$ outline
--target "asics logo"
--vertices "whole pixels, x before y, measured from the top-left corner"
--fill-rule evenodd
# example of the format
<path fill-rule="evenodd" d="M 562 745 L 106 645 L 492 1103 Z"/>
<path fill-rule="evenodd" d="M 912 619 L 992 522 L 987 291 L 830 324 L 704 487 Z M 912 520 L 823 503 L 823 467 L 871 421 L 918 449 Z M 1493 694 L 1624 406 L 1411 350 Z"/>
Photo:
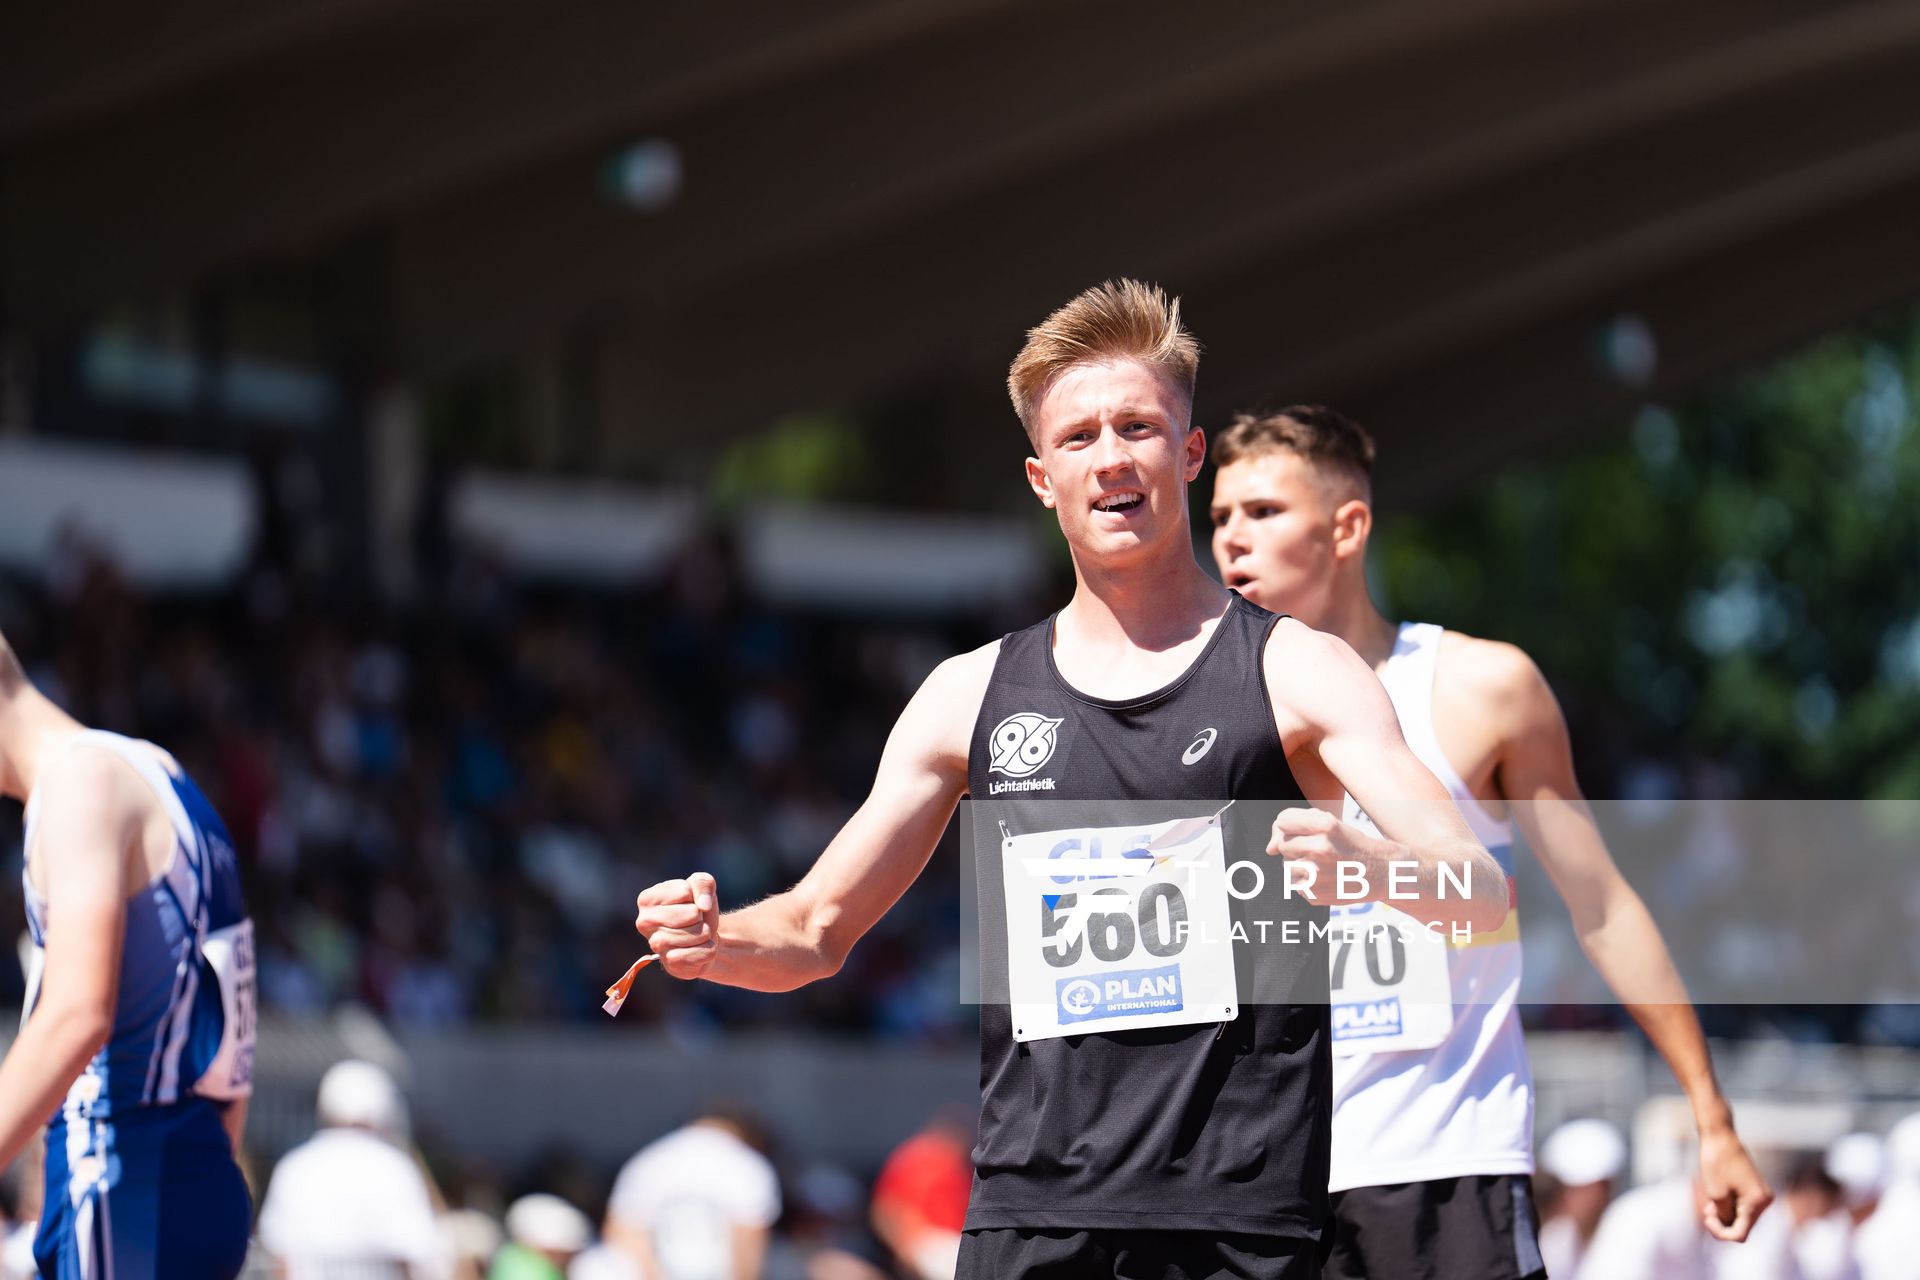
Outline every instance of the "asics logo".
<path fill-rule="evenodd" d="M 1211 726 L 1201 732 L 1182 754 L 1182 764 L 1192 766 L 1206 755 L 1217 738 L 1217 730 Z"/>
<path fill-rule="evenodd" d="M 1055 749 L 1060 718 L 1050 718 L 1031 711 L 1008 716 L 995 727 L 991 736 L 990 770 L 1018 778 L 1028 777 L 1044 766 Z"/>

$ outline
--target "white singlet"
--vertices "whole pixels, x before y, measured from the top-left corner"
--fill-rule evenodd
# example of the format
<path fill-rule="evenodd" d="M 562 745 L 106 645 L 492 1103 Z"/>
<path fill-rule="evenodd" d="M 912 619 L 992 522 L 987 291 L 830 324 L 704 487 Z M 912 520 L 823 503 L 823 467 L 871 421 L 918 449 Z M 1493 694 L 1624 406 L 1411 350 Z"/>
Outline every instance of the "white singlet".
<path fill-rule="evenodd" d="M 1330 1190 L 1471 1176 L 1532 1173 L 1532 1086 L 1516 1009 L 1522 968 L 1516 908 L 1497 932 L 1477 937 L 1470 946 L 1446 948 L 1452 996 L 1452 1022 L 1441 1040 L 1428 1049 L 1367 1052 L 1365 1038 L 1347 1044 L 1336 1034 L 1334 1111 Z M 1392 653 L 1381 674 L 1411 750 L 1438 776 L 1473 831 L 1505 871 L 1511 903 L 1514 872 L 1511 823 L 1491 818 L 1441 751 L 1432 720 L 1433 688 L 1442 628 L 1434 624 L 1402 624 Z"/>

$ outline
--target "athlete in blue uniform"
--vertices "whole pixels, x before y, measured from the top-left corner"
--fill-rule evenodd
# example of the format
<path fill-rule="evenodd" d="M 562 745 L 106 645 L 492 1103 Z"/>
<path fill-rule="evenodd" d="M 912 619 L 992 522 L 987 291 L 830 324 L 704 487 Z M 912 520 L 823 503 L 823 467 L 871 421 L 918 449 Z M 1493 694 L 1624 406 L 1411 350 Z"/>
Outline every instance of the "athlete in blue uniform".
<path fill-rule="evenodd" d="M 0 792 L 26 802 L 25 891 L 33 949 L 24 1023 L 0 1070 L 0 1164 L 9 1163 L 46 1124 L 45 1198 L 33 1252 L 47 1280 L 220 1280 L 238 1275 L 246 1254 L 251 1207 L 235 1155 L 250 1092 L 254 1025 L 253 944 L 230 838 L 204 796 L 168 754 L 151 744 L 83 727 L 35 689 L 0 636 Z"/>

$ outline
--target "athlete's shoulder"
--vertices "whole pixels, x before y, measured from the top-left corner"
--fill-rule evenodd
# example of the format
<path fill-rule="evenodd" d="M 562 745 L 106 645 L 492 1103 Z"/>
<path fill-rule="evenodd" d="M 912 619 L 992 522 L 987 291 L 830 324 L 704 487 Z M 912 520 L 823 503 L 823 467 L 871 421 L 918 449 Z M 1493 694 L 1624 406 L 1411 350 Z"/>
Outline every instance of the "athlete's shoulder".
<path fill-rule="evenodd" d="M 937 665 L 922 684 L 922 693 L 933 692 L 944 699 L 973 697 L 976 701 L 983 696 L 992 678 L 1004 641 L 997 639 L 975 649 L 949 657 Z"/>
<path fill-rule="evenodd" d="M 1475 708 L 1479 714 L 1523 724 L 1545 715 L 1559 716 L 1558 704 L 1543 673 L 1526 651 L 1511 643 L 1445 629 L 1440 640 L 1435 682 L 1436 698 Z"/>
<path fill-rule="evenodd" d="M 1392 717 L 1391 707 L 1367 663 L 1340 637 L 1312 628 L 1292 616 L 1283 616 L 1271 627 L 1263 655 L 1263 672 L 1276 727 L 1290 750 L 1301 734 L 1316 736 L 1340 725 Z"/>
<path fill-rule="evenodd" d="M 930 672 L 903 712 L 895 729 L 894 741 L 904 747 L 911 759 L 928 759 L 964 775 L 970 737 L 992 679 L 1001 646 L 997 640 L 973 650 L 947 658 Z"/>
<path fill-rule="evenodd" d="M 35 881 L 52 896 L 58 883 L 73 884 L 75 874 L 92 883 L 129 878 L 133 867 L 126 857 L 150 822 L 162 819 L 151 793 L 126 760 L 99 740 L 85 733 L 72 733 L 42 745 L 31 802 L 35 813 L 28 856 L 37 860 L 40 848 L 61 849 L 58 872 L 44 860 Z"/>
<path fill-rule="evenodd" d="M 1290 615 L 1277 615 L 1267 634 L 1265 657 L 1270 671 L 1278 667 L 1307 674 L 1333 666 L 1337 667 L 1360 661 L 1351 647 L 1339 637 L 1329 632 L 1319 631 Z"/>
<path fill-rule="evenodd" d="M 52 808 L 77 803 L 97 811 L 110 813 L 144 808 L 145 789 L 127 761 L 98 734 L 86 731 L 63 735 L 43 746 L 39 757 L 36 787 L 38 807 L 43 819 Z"/>

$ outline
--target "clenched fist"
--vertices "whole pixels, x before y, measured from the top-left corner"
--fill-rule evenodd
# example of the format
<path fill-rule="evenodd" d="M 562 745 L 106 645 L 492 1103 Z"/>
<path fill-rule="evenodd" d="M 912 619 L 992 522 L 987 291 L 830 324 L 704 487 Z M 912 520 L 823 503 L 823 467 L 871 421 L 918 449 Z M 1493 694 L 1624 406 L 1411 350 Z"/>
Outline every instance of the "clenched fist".
<path fill-rule="evenodd" d="M 1392 845 L 1319 808 L 1295 807 L 1282 810 L 1276 817 L 1266 852 L 1311 867 L 1312 875 L 1302 895 L 1317 905 L 1351 905 L 1383 896 Z M 1342 863 L 1348 873 L 1343 884 Z"/>
<path fill-rule="evenodd" d="M 712 962 L 717 947 L 719 911 L 716 881 L 710 873 L 698 872 L 686 878 L 659 882 L 637 895 L 635 929 L 648 943 L 664 970 L 676 978 L 690 979 L 702 976 Z"/>

